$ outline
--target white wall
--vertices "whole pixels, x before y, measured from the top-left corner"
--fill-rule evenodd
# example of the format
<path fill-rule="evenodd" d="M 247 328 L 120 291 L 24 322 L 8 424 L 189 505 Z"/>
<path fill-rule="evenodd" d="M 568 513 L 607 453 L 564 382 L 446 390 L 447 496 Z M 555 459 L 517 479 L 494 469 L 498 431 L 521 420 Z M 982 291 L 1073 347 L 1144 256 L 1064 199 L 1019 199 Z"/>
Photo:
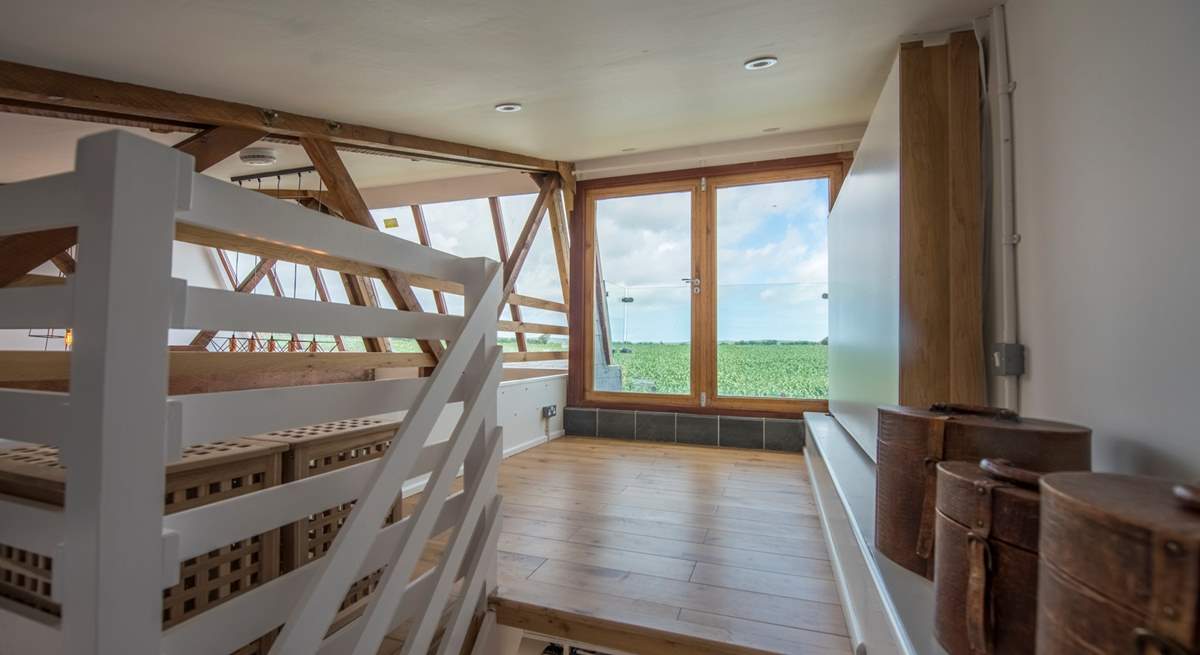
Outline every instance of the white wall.
<path fill-rule="evenodd" d="M 498 423 L 503 429 L 502 440 L 503 457 L 507 458 L 564 435 L 563 414 L 566 397 L 566 373 L 549 376 L 501 382 L 499 386 L 497 414 Z M 437 443 L 448 440 L 462 412 L 462 403 L 455 403 L 447 406 L 432 430 L 426 443 Z M 407 495 L 420 492 L 429 478 L 428 474 L 406 481 L 403 492 Z M 547 405 L 557 405 L 557 416 L 547 419 L 541 417 L 541 408 Z"/>
<path fill-rule="evenodd" d="M 1096 468 L 1186 478 L 1200 478 L 1200 432 L 1195 415 L 1200 399 L 1200 113 L 1200 2 L 1192 0 L 1123 1 L 1015 0 L 1007 4 L 1010 62 L 1016 88 L 1013 96 L 1018 230 L 1022 237 L 1018 252 L 1019 332 L 1027 347 L 1028 373 L 1021 381 L 1021 413 L 1077 421 L 1094 427 Z"/>
<path fill-rule="evenodd" d="M 830 337 L 829 364 L 831 411 L 871 457 L 875 457 L 876 407 L 899 402 L 899 229 L 900 225 L 899 132 L 899 58 L 894 62 L 829 220 Z"/>

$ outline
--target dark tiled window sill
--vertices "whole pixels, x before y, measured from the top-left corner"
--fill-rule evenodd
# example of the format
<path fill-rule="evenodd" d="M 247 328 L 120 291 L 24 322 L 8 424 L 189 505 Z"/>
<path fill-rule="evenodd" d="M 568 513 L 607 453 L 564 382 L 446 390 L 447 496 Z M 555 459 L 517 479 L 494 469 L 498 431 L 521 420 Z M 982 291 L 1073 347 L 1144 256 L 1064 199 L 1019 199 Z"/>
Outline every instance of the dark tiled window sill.
<path fill-rule="evenodd" d="M 801 452 L 804 446 L 803 420 L 690 414 L 681 412 L 660 412 L 568 407 L 564 409 L 565 434 L 575 436 L 601 437 L 644 441 L 794 452 Z"/>

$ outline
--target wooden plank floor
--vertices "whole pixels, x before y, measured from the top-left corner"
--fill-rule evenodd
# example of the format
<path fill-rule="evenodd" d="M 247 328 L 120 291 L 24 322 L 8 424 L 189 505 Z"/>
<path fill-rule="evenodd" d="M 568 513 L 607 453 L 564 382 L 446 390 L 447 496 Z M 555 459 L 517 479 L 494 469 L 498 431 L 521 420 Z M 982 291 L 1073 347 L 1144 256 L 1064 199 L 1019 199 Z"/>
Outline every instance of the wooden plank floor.
<path fill-rule="evenodd" d="M 627 441 L 569 437 L 555 440 L 503 461 L 499 486 L 504 498 L 504 521 L 500 544 L 500 589 L 494 600 L 501 623 L 637 653 L 850 653 L 850 643 L 802 455 Z"/>

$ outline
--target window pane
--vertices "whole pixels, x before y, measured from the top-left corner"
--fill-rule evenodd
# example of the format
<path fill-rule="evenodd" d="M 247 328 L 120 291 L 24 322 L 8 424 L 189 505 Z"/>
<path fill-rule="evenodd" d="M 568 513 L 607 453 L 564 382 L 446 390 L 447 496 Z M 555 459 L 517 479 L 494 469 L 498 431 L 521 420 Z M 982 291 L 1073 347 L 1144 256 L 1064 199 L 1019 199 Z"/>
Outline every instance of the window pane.
<path fill-rule="evenodd" d="M 828 288 L 827 261 L 828 179 L 817 179 L 717 188 L 717 394 L 723 396 L 795 398 L 826 398 L 828 384 L 827 361 L 828 325 L 826 293 Z"/>
<path fill-rule="evenodd" d="M 594 390 L 615 391 L 668 394 L 688 394 L 691 390 L 691 286 L 685 280 L 691 277 L 691 192 L 669 193 L 597 200 L 596 206 L 596 250 L 600 274 L 601 297 L 596 306 Z"/>

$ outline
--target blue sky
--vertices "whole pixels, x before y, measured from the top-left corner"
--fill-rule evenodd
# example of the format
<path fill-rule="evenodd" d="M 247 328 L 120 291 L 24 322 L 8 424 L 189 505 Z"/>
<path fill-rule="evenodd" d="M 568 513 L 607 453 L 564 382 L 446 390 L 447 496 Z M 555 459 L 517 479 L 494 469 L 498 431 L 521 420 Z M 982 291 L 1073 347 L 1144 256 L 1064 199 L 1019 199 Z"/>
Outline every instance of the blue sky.
<path fill-rule="evenodd" d="M 827 302 L 820 297 L 827 289 L 827 179 L 718 188 L 718 340 L 780 339 L 817 341 L 827 336 Z M 689 340 L 691 293 L 682 278 L 691 277 L 690 196 L 686 192 L 601 200 L 597 207 L 597 242 L 609 291 L 610 319 L 615 340 L 682 342 Z M 486 199 L 423 205 L 432 246 L 460 256 L 498 256 Z M 563 299 L 549 227 L 543 222 L 519 279 L 518 292 L 555 301 Z M 411 211 L 407 206 L 371 211 L 382 230 L 396 237 L 418 241 Z M 517 238 L 535 198 L 534 194 L 501 197 L 502 212 L 510 244 Z M 308 269 L 281 262 L 276 269 L 286 295 L 314 299 L 316 291 Z M 525 321 L 564 325 L 566 316 L 560 313 L 524 307 Z M 344 288 L 335 273 L 323 271 L 332 300 L 346 303 Z M 254 265 L 256 257 L 230 255 L 242 278 Z M 424 306 L 433 307 L 432 293 L 427 290 L 415 289 Z M 450 312 L 461 313 L 461 297 L 447 295 Z M 385 218 L 398 219 L 395 229 L 382 226 Z M 380 303 L 390 307 L 390 298 L 379 288 Z M 265 279 L 255 291 L 270 294 Z M 620 303 L 622 297 L 633 297 L 633 303 Z"/>
<path fill-rule="evenodd" d="M 828 336 L 827 301 L 820 296 L 828 290 L 827 236 L 828 181 L 819 179 L 717 189 L 718 275 L 718 340 L 780 339 L 817 341 Z M 610 318 L 615 340 L 680 342 L 689 340 L 691 295 L 682 279 L 691 275 L 690 199 L 686 192 L 601 200 L 597 208 L 597 240 L 609 293 Z M 632 303 L 621 303 L 621 297 L 634 298 Z"/>

